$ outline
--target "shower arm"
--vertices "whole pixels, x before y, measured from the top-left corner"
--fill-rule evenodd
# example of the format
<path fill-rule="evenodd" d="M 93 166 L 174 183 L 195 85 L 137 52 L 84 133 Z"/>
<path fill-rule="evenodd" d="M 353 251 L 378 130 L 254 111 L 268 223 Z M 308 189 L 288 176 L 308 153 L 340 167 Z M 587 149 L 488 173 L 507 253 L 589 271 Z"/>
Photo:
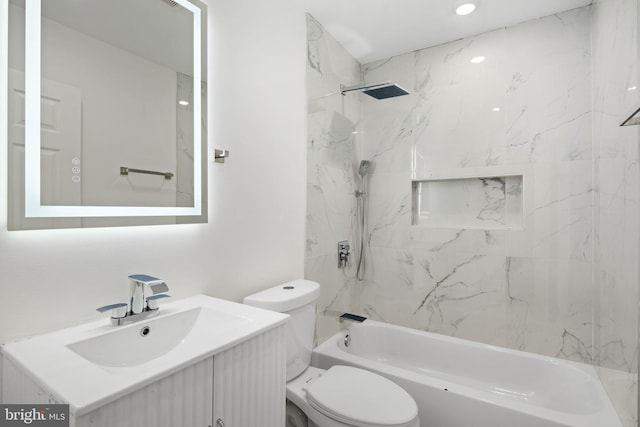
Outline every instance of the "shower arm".
<path fill-rule="evenodd" d="M 367 84 L 362 84 L 351 86 L 344 86 L 342 83 L 340 86 L 341 95 L 345 96 L 347 92 L 358 91 L 373 89 L 386 86 L 388 86 L 392 83 L 388 81 L 384 82 L 375 84 L 365 85 Z"/>

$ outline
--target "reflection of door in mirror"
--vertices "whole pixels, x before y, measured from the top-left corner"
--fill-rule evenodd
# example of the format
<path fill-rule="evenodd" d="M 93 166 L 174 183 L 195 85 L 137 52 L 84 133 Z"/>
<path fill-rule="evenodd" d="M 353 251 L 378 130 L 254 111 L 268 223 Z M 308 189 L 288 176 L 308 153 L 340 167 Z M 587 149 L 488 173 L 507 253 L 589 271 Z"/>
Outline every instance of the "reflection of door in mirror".
<path fill-rule="evenodd" d="M 81 92 L 79 88 L 44 79 L 41 84 L 41 203 L 45 205 L 81 205 L 81 200 L 81 105 Z M 25 218 L 24 154 L 25 138 L 25 106 L 24 102 L 25 84 L 24 72 L 10 69 L 9 78 L 9 207 L 8 225 L 10 230 L 21 229 L 80 227 L 80 218 Z"/>

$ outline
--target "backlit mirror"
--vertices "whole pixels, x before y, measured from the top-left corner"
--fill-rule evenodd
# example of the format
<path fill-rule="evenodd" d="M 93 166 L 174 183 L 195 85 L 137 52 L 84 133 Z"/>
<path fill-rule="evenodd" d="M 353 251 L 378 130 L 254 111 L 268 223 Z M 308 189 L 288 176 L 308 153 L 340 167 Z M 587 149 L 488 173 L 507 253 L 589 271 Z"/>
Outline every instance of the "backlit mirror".
<path fill-rule="evenodd" d="M 9 0 L 8 146 L 9 157 L 9 229 L 19 229 L 176 223 L 206 221 L 205 197 L 206 167 L 203 154 L 206 138 L 206 5 L 197 0 Z"/>

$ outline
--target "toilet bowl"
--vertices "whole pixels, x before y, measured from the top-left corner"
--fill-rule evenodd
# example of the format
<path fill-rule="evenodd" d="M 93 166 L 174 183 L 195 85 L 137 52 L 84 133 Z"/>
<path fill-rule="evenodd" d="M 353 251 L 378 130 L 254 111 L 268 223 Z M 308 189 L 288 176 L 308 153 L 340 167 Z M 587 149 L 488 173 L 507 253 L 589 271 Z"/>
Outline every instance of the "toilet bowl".
<path fill-rule="evenodd" d="M 343 427 L 347 426 L 368 427 L 419 427 L 417 404 L 408 393 L 394 383 L 381 376 L 362 369 L 337 365 L 326 371 L 310 366 L 301 375 L 287 383 L 287 399 L 303 411 L 309 419 L 309 427 Z"/>
<path fill-rule="evenodd" d="M 286 389 L 287 405 L 287 427 L 419 427 L 418 408 L 412 397 L 403 389 L 391 381 L 375 373 L 357 368 L 337 365 L 325 370 L 310 366 L 315 327 L 315 304 L 319 294 L 319 283 L 305 280 L 295 280 L 246 297 L 243 303 L 285 313 L 291 316 L 287 324 L 287 385 Z"/>
<path fill-rule="evenodd" d="M 309 423 L 308 418 L 305 413 L 289 400 L 287 398 L 286 405 L 286 416 L 285 427 L 309 427 Z"/>

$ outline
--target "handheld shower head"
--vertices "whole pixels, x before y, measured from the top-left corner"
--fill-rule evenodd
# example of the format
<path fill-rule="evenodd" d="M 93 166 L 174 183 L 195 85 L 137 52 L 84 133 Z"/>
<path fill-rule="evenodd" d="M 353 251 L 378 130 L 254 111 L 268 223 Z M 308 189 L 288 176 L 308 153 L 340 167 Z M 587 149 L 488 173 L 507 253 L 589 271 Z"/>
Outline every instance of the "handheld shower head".
<path fill-rule="evenodd" d="M 368 174 L 369 169 L 371 165 L 371 161 L 367 160 L 362 160 L 360 163 L 359 170 L 358 172 L 361 177 L 363 177 Z"/>

